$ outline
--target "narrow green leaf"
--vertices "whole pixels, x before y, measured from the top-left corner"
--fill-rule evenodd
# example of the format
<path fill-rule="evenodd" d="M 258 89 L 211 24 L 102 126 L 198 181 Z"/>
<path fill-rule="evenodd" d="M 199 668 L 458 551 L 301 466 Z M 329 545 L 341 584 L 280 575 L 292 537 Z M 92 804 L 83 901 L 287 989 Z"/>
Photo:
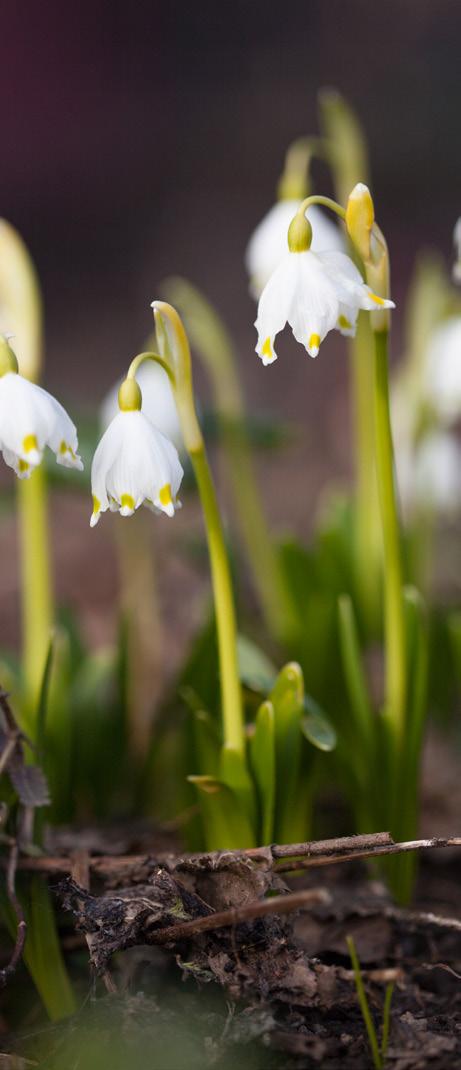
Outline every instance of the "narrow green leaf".
<path fill-rule="evenodd" d="M 54 636 L 52 636 L 49 644 L 40 688 L 36 720 L 37 728 L 36 742 L 39 750 L 44 746 L 45 736 L 45 730 L 52 668 L 54 649 Z"/>
<path fill-rule="evenodd" d="M 241 807 L 253 829 L 256 829 L 256 802 L 253 782 L 248 771 L 245 757 L 238 751 L 228 744 L 224 744 L 221 749 L 220 756 L 220 767 L 219 774 L 220 780 L 230 788 L 239 800 Z"/>
<path fill-rule="evenodd" d="M 75 1012 L 76 1004 L 72 988 L 63 959 L 58 937 L 55 917 L 49 891 L 45 881 L 40 876 L 33 876 L 30 881 L 26 909 L 28 929 L 24 955 L 25 961 L 51 1020 L 58 1020 Z"/>
<path fill-rule="evenodd" d="M 301 720 L 301 730 L 308 742 L 321 751 L 328 752 L 334 750 L 337 744 L 337 736 L 334 728 L 326 715 L 320 707 L 311 696 L 306 695 L 304 699 L 304 715 Z"/>
<path fill-rule="evenodd" d="M 239 800 L 235 794 L 226 784 L 212 776 L 189 776 L 188 779 L 196 788 L 201 806 L 205 830 L 207 850 L 220 850 L 244 848 L 255 846 L 256 842 L 252 828 L 245 813 L 242 809 Z"/>
<path fill-rule="evenodd" d="M 393 819 L 391 825 L 395 838 L 406 840 L 413 839 L 417 834 L 419 806 L 419 788 L 421 765 L 421 754 L 425 720 L 427 713 L 427 695 L 429 648 L 427 615 L 423 598 L 415 588 L 407 586 L 404 590 L 408 687 L 405 737 L 398 770 L 398 790 L 395 798 Z M 405 903 L 410 900 L 417 866 L 417 854 L 407 854 L 388 860 L 388 868 L 392 888 L 399 901 Z"/>
<path fill-rule="evenodd" d="M 240 679 L 243 684 L 251 690 L 264 694 L 268 693 L 274 685 L 277 674 L 277 670 L 263 651 L 251 640 L 243 635 L 239 634 L 237 640 L 237 647 Z"/>
<path fill-rule="evenodd" d="M 258 791 L 261 817 L 261 843 L 267 845 L 274 840 L 274 824 L 276 781 L 275 756 L 275 717 L 273 704 L 269 701 L 265 701 L 259 708 L 256 717 L 254 734 L 250 741 L 250 753 L 252 768 Z"/>
<path fill-rule="evenodd" d="M 276 814 L 275 835 L 278 842 L 289 842 L 292 818 L 296 805 L 297 791 L 300 773 L 302 738 L 300 730 L 300 724 L 303 713 L 304 689 L 303 673 L 299 665 L 293 662 L 287 664 L 281 671 L 269 696 L 274 710 L 274 726 L 276 761 Z"/>
<path fill-rule="evenodd" d="M 352 600 L 349 595 L 343 594 L 338 601 L 340 639 L 343 664 L 352 712 L 354 717 L 359 738 L 367 747 L 371 748 L 373 737 L 373 713 L 362 663 L 360 648 Z"/>
<path fill-rule="evenodd" d="M 204 773 L 206 769 L 212 776 L 217 776 L 219 771 L 220 753 L 221 746 L 215 723 L 208 713 L 202 709 L 198 709 L 193 712 L 194 737 L 197 759 L 200 770 Z"/>

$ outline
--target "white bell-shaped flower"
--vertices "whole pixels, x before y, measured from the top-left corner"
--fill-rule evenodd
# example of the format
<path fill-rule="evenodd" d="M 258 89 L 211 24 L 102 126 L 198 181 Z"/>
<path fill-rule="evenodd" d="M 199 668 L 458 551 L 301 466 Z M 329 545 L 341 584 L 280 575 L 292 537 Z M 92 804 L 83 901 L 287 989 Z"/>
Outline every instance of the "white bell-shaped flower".
<path fill-rule="evenodd" d="M 310 226 L 301 216 L 297 216 L 290 226 L 289 249 L 269 280 L 260 298 L 255 325 L 258 333 L 257 352 L 264 364 L 272 363 L 277 357 L 274 347 L 275 336 L 288 322 L 297 341 L 304 345 L 308 353 L 314 358 L 318 353 L 321 343 L 329 331 L 335 328 L 345 335 L 355 335 L 357 315 L 360 309 L 371 310 L 395 307 L 393 302 L 376 295 L 365 282 L 351 259 L 344 252 L 332 251 L 315 253 L 310 247 Z"/>
<path fill-rule="evenodd" d="M 142 395 L 142 411 L 157 430 L 173 442 L 179 451 L 184 451 L 184 447 L 175 400 L 168 375 L 161 366 L 151 361 L 146 361 L 139 369 L 136 376 Z M 103 401 L 100 410 L 100 416 L 102 427 L 106 429 L 119 410 L 118 395 L 122 380 L 119 380 L 109 391 Z"/>
<path fill-rule="evenodd" d="M 435 411 L 439 419 L 447 425 L 456 421 L 461 415 L 461 317 L 453 316 L 442 322 L 429 337 L 424 359 L 425 391 L 428 403 Z"/>
<path fill-rule="evenodd" d="M 250 291 L 257 300 L 269 279 L 287 252 L 287 234 L 289 226 L 299 207 L 300 201 L 290 199 L 277 202 L 269 211 L 256 228 L 248 244 L 245 255 L 245 265 L 250 278 Z M 306 216 L 312 226 L 312 251 L 344 251 L 345 245 L 340 229 L 326 215 L 321 209 L 314 205 L 308 208 Z"/>
<path fill-rule="evenodd" d="M 46 445 L 55 453 L 58 464 L 82 471 L 83 465 L 78 453 L 78 440 L 75 426 L 62 406 L 51 394 L 13 370 L 9 370 L 0 375 L 0 449 L 6 464 L 12 468 L 19 478 L 28 478 L 41 461 Z"/>
<path fill-rule="evenodd" d="M 432 510 L 438 513 L 451 514 L 459 510 L 461 503 L 461 446 L 455 435 L 451 432 L 431 431 L 412 447 L 407 445 L 396 450 L 396 462 L 399 490 L 404 509 L 409 512 Z"/>
<path fill-rule="evenodd" d="M 183 474 L 176 447 L 155 427 L 141 410 L 141 391 L 134 380 L 125 380 L 119 392 L 120 410 L 110 423 L 99 443 L 94 456 L 91 475 L 93 502 L 93 511 L 90 522 L 93 527 L 98 521 L 101 513 L 109 509 L 119 512 L 124 517 L 131 515 L 143 503 L 155 511 L 172 516 L 179 504 L 177 497 Z"/>

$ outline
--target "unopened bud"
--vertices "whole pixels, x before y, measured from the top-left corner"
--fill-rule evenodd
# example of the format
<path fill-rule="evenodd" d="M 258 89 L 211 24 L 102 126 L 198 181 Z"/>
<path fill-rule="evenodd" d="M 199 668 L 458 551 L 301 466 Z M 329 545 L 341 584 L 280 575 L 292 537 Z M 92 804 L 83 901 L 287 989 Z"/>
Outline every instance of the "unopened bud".
<path fill-rule="evenodd" d="M 352 242 L 365 264 L 372 259 L 371 238 L 374 221 L 374 207 L 372 198 L 368 187 L 362 183 L 358 183 L 354 188 L 349 196 L 346 211 L 345 219 L 347 231 Z"/>

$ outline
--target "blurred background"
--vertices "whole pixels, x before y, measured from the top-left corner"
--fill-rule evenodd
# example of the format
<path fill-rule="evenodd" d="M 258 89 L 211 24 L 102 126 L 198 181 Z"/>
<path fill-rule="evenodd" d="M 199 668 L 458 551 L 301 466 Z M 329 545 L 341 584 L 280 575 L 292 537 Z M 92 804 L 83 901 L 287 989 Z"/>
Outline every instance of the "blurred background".
<path fill-rule="evenodd" d="M 183 2 L 95 0 L 17 4 L 3 0 L 0 54 L 0 107 L 2 136 L 0 213 L 18 228 L 32 252 L 44 290 L 47 344 L 45 382 L 76 413 L 95 405 L 142 344 L 151 327 L 150 303 L 163 278 L 172 273 L 186 275 L 203 290 L 225 318 L 238 341 L 241 373 L 251 411 L 270 412 L 301 429 L 293 444 L 280 454 L 261 457 L 261 475 L 266 502 L 275 527 L 307 532 L 326 479 L 347 479 L 349 468 L 347 364 L 342 340 L 331 335 L 315 363 L 283 338 L 278 364 L 265 371 L 254 353 L 254 308 L 242 258 L 252 229 L 272 203 L 286 147 L 297 135 L 317 132 L 317 89 L 333 85 L 353 104 L 369 138 L 375 201 L 391 250 L 395 301 L 393 356 L 398 359 L 401 336 L 400 312 L 418 248 L 434 245 L 450 261 L 453 223 L 461 211 L 461 143 L 459 127 L 461 9 L 451 0 L 392 0 L 371 7 L 367 0 L 294 0 L 285 6 L 254 0 Z M 109 517 L 90 535 L 89 498 L 59 490 L 52 514 L 58 596 L 80 608 L 89 639 L 100 644 L 113 634 L 116 570 L 110 526 L 122 522 Z M 201 613 L 201 590 L 194 570 L 170 544 L 171 526 L 161 517 L 154 534 L 161 562 L 161 586 L 173 643 L 180 644 Z M 0 647 L 16 645 L 18 637 L 16 542 L 13 516 L 7 516 L 0 528 Z M 181 542 L 200 523 L 195 507 L 187 505 L 173 527 Z M 316 164 L 315 187 L 330 192 L 328 175 Z M 206 404 L 207 386 L 198 373 L 199 391 Z M 184 621 L 184 598 L 192 620 Z M 11 474 L 2 472 L 2 486 Z"/>

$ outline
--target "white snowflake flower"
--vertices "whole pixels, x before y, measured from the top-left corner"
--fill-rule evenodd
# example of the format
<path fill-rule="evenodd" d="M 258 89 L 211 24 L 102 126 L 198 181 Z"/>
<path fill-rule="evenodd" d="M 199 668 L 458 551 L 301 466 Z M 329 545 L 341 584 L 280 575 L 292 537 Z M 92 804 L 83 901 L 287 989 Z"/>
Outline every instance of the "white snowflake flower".
<path fill-rule="evenodd" d="M 168 375 L 161 366 L 151 361 L 146 361 L 138 370 L 136 377 L 142 393 L 142 411 L 156 429 L 173 442 L 179 452 L 184 452 L 184 445 L 182 437 L 176 404 Z M 118 399 L 118 393 L 122 380 L 119 380 L 111 389 L 103 400 L 100 410 L 100 417 L 102 426 L 105 430 L 119 410 Z"/>
<path fill-rule="evenodd" d="M 395 308 L 394 303 L 373 293 L 350 258 L 343 252 L 314 252 L 305 246 L 299 251 L 288 251 L 266 285 L 259 302 L 257 319 L 255 323 L 258 334 L 256 351 L 265 365 L 273 362 L 277 357 L 274 347 L 275 336 L 288 322 L 297 341 L 304 345 L 308 353 L 314 358 L 318 353 L 321 343 L 330 330 L 335 329 L 346 335 L 355 335 L 357 315 L 360 309 Z"/>
<path fill-rule="evenodd" d="M 447 319 L 434 329 L 429 338 L 424 359 L 424 383 L 427 400 L 443 424 L 448 425 L 456 421 L 461 416 L 461 317 L 454 316 Z"/>
<path fill-rule="evenodd" d="M 100 441 L 93 459 L 91 477 L 93 500 L 93 511 L 90 523 L 92 527 L 98 522 L 100 515 L 108 509 L 119 512 L 122 517 L 130 516 L 143 503 L 155 511 L 163 512 L 171 517 L 180 504 L 177 497 L 183 474 L 183 470 L 175 447 L 166 436 L 154 427 L 143 412 L 133 408 L 120 411 L 111 422 Z"/>
<path fill-rule="evenodd" d="M 0 448 L 7 465 L 11 467 L 19 478 L 28 478 L 42 460 L 46 445 L 55 453 L 58 464 L 79 470 L 84 468 L 78 453 L 77 432 L 75 426 L 65 410 L 55 398 L 45 390 L 11 370 L 0 376 Z"/>
<path fill-rule="evenodd" d="M 456 437 L 451 432 L 433 431 L 424 436 L 421 441 L 412 447 L 406 446 L 396 451 L 398 482 L 404 508 L 410 512 L 430 509 L 443 514 L 452 514 L 459 510 L 461 502 L 461 447 Z"/>
<path fill-rule="evenodd" d="M 256 228 L 248 244 L 245 255 L 245 265 L 250 278 L 250 290 L 253 296 L 258 299 L 268 281 L 287 251 L 287 234 L 289 226 L 300 205 L 298 200 L 281 200 L 273 206 Z M 312 247 L 313 252 L 330 251 L 344 251 L 345 243 L 338 226 L 331 222 L 323 211 L 315 205 L 308 208 L 306 215 L 312 227 Z"/>

